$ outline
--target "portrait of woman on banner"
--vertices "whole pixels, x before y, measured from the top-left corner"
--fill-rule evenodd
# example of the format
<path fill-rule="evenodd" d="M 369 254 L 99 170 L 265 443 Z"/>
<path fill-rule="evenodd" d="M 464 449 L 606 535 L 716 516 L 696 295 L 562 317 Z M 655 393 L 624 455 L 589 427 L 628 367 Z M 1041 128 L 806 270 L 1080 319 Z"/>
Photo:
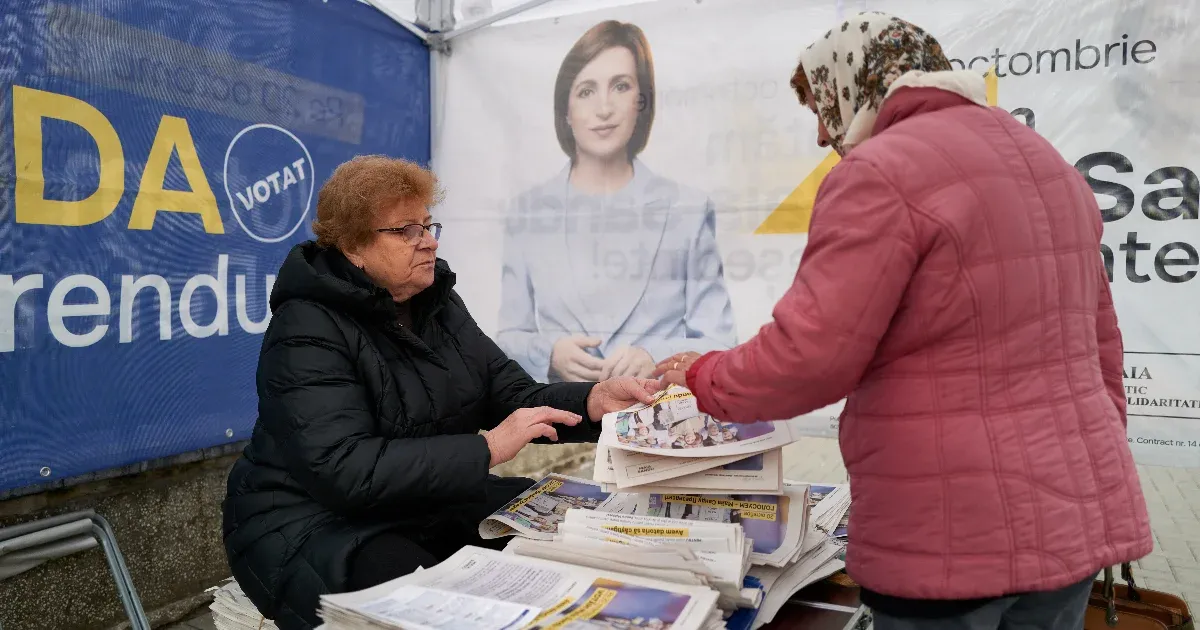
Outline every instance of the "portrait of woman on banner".
<path fill-rule="evenodd" d="M 554 130 L 568 161 L 556 175 L 516 197 L 506 227 L 497 344 L 535 378 L 548 381 L 586 381 L 613 375 L 650 375 L 656 362 L 679 351 L 724 349 L 736 344 L 733 315 L 715 235 L 715 210 L 708 196 L 656 174 L 637 157 L 648 143 L 655 115 L 654 72 L 649 46 L 639 26 L 609 20 L 591 27 L 573 46 L 562 61 L 554 87 Z"/>

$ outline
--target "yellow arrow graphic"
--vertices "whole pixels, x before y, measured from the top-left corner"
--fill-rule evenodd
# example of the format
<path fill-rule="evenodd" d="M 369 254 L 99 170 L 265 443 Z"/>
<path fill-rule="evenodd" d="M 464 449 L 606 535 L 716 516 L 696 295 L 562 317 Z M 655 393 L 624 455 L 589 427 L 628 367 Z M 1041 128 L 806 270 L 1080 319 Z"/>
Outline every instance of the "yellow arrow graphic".
<path fill-rule="evenodd" d="M 830 152 L 778 206 L 767 217 L 755 230 L 754 234 L 796 234 L 807 233 L 816 196 L 822 181 L 841 159 L 835 152 Z M 989 105 L 994 106 L 998 104 L 998 78 L 992 67 L 985 75 L 987 101 Z"/>

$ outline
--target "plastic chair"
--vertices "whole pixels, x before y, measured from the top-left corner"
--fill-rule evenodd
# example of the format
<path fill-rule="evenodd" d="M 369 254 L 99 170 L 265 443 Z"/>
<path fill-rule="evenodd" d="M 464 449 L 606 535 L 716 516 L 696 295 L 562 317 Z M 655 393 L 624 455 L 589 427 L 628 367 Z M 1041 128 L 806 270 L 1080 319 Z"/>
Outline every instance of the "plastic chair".
<path fill-rule="evenodd" d="M 25 572 L 50 560 L 85 551 L 99 544 L 102 548 L 124 609 L 130 620 L 132 630 L 151 630 L 110 524 L 92 510 L 84 510 L 0 528 L 0 580 Z"/>

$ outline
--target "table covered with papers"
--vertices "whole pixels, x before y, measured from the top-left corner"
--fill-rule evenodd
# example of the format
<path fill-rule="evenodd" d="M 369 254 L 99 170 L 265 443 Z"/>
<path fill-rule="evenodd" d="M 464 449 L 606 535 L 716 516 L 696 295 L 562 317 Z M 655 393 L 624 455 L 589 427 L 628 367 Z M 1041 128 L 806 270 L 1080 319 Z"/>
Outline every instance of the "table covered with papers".
<path fill-rule="evenodd" d="M 512 537 L 503 552 L 468 546 L 440 564 L 363 591 L 322 596 L 319 611 L 327 630 L 453 629 L 470 630 L 586 630 L 642 628 L 681 630 L 789 628 L 798 614 L 835 623 L 844 606 L 835 603 L 795 604 L 788 600 L 842 571 L 850 497 L 848 486 L 783 480 L 781 448 L 801 438 L 795 426 L 788 421 L 730 425 L 700 413 L 689 390 L 672 386 L 653 403 L 604 416 L 592 480 L 551 473 L 479 524 L 479 535 L 485 539 Z"/>

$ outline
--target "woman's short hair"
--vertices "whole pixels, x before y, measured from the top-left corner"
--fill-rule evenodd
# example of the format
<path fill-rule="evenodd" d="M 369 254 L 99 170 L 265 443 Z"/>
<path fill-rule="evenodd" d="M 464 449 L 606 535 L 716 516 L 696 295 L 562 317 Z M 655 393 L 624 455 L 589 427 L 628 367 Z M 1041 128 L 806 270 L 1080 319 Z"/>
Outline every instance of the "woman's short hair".
<path fill-rule="evenodd" d="M 576 145 L 573 133 L 568 123 L 567 116 L 572 84 L 586 65 L 606 50 L 616 47 L 628 48 L 634 58 L 640 96 L 637 122 L 627 149 L 630 161 L 639 154 L 647 144 L 655 113 L 655 92 L 653 62 L 648 42 L 642 30 L 637 25 L 609 20 L 595 25 L 582 35 L 565 56 L 558 72 L 554 90 L 554 102 L 555 128 L 560 147 L 573 162 L 576 157 Z"/>
<path fill-rule="evenodd" d="M 432 207 L 441 201 L 443 195 L 436 174 L 412 161 L 380 155 L 360 155 L 338 166 L 322 187 L 318 195 L 316 215 L 312 228 L 319 245 L 349 251 L 368 242 L 374 233 L 373 219 L 380 210 L 407 200 L 416 200 L 427 207 Z"/>
<path fill-rule="evenodd" d="M 811 92 L 811 88 L 802 63 L 798 63 L 794 71 L 790 80 L 790 85 L 801 101 L 806 101 L 810 98 Z"/>

